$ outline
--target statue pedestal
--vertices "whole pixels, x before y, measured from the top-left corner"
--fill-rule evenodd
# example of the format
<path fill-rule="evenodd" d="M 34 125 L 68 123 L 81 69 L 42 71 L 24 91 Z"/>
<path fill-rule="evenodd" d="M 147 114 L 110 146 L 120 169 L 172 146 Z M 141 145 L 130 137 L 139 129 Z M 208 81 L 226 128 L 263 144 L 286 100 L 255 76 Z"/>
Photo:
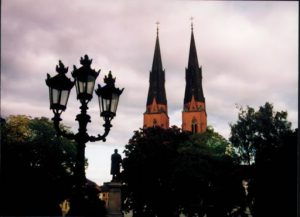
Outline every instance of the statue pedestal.
<path fill-rule="evenodd" d="M 108 192 L 108 196 L 107 209 L 107 217 L 123 217 L 122 209 L 121 194 L 121 188 L 122 184 L 118 182 L 108 182 L 103 184 L 107 187 Z"/>

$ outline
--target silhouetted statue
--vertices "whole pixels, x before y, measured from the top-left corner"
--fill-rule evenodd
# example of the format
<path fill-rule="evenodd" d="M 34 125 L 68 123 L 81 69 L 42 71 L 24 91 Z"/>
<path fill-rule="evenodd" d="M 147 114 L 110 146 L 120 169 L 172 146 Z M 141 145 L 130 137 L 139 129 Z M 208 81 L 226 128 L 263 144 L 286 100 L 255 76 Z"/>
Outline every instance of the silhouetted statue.
<path fill-rule="evenodd" d="M 122 158 L 120 154 L 118 154 L 118 150 L 116 148 L 114 151 L 114 154 L 111 155 L 111 169 L 112 181 L 116 181 L 119 180 L 120 171 L 120 167 L 122 162 Z"/>

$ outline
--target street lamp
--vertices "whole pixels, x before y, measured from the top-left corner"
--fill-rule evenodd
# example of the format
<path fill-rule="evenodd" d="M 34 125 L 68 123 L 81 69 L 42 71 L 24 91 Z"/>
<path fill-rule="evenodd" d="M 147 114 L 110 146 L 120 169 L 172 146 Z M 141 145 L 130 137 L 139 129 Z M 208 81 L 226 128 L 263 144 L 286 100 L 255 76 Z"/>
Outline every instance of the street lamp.
<path fill-rule="evenodd" d="M 47 74 L 46 84 L 50 87 L 49 88 L 50 109 L 53 109 L 54 114 L 60 113 L 66 109 L 66 105 L 69 97 L 69 94 L 74 84 L 69 78 L 67 78 L 65 74 L 66 74 L 68 70 L 60 60 L 59 62 L 59 66 L 56 66 L 56 70 L 59 74 L 51 78 L 49 74 Z"/>
<path fill-rule="evenodd" d="M 81 56 L 80 62 L 82 66 L 77 69 L 75 65 L 72 74 L 74 81 L 72 81 L 65 75 L 68 70 L 60 60 L 59 64 L 56 68 L 58 75 L 51 77 L 48 73 L 47 76 L 46 83 L 49 88 L 50 109 L 52 109 L 54 114 L 53 121 L 57 134 L 76 141 L 77 145 L 77 156 L 74 174 L 76 183 L 76 189 L 80 192 L 85 185 L 86 181 L 85 170 L 85 144 L 88 142 L 105 141 L 108 134 L 112 126 L 110 122 L 116 114 L 119 98 L 124 89 L 121 90 L 115 87 L 115 80 L 110 71 L 108 76 L 105 76 L 104 81 L 106 84 L 104 87 L 98 86 L 96 93 L 99 99 L 100 115 L 104 119 L 105 123 L 103 124 L 104 132 L 102 135 L 92 136 L 88 135 L 87 130 L 87 126 L 88 122 L 91 122 L 90 117 L 87 113 L 89 101 L 92 99 L 96 79 L 101 71 L 97 72 L 91 68 L 92 58 L 91 60 L 86 54 L 83 59 Z M 59 124 L 62 119 L 60 117 L 62 113 L 66 108 L 69 95 L 75 82 L 77 97 L 81 104 L 80 108 L 81 112 L 76 117 L 77 122 L 78 120 L 79 126 L 78 133 L 74 134 L 66 131 L 60 128 Z"/>
<path fill-rule="evenodd" d="M 82 56 L 80 62 L 82 66 L 78 70 L 75 65 L 74 68 L 72 75 L 75 80 L 76 85 L 77 99 L 81 101 L 87 101 L 87 102 L 91 100 L 93 96 L 93 92 L 96 78 L 97 78 L 100 72 L 100 69 L 97 73 L 96 71 L 91 69 L 92 58 L 90 60 L 86 54 L 83 59 Z"/>
<path fill-rule="evenodd" d="M 119 88 L 115 88 L 115 78 L 112 77 L 111 70 L 108 75 L 108 76 L 109 77 L 105 76 L 104 81 L 106 84 L 103 88 L 99 85 L 98 84 L 98 89 L 95 91 L 98 96 L 99 105 L 100 109 L 100 116 L 104 118 L 104 120 L 107 118 L 112 119 L 116 114 L 117 107 L 118 105 L 119 97 L 123 91 L 123 88 L 121 91 Z"/>

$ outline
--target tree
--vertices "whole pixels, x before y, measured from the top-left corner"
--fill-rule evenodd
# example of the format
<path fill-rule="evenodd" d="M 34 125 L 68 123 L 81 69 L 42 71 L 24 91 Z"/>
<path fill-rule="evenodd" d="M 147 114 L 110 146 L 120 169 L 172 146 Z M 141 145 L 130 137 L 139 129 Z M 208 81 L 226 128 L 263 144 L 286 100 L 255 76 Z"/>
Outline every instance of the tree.
<path fill-rule="evenodd" d="M 277 144 L 275 148 L 269 154 L 265 153 L 266 160 L 261 162 L 255 166 L 254 178 L 256 191 L 255 196 L 256 204 L 255 208 L 256 216 L 296 216 L 297 210 L 297 142 L 298 130 L 296 130 L 288 133 L 283 136 L 281 144 Z"/>
<path fill-rule="evenodd" d="M 238 151 L 242 161 L 250 165 L 252 162 L 253 173 L 251 174 L 253 181 L 253 186 L 255 202 L 254 211 L 254 216 L 295 216 L 296 212 L 296 168 L 297 158 L 296 154 L 297 146 L 297 131 L 291 130 L 291 124 L 287 119 L 288 112 L 284 111 L 274 111 L 273 105 L 267 102 L 256 111 L 248 105 L 247 109 L 240 108 L 237 122 L 231 125 L 231 136 L 229 139 Z"/>
<path fill-rule="evenodd" d="M 291 127 L 291 123 L 287 121 L 287 112 L 285 111 L 277 112 L 273 111 L 273 105 L 267 102 L 265 105 L 260 107 L 258 111 L 253 108 L 248 106 L 247 109 L 240 107 L 237 123 L 230 125 L 231 129 L 231 135 L 229 139 L 235 148 L 237 148 L 241 160 L 249 165 L 253 162 L 259 163 L 259 161 L 263 161 L 268 160 L 268 156 L 270 152 L 274 150 L 283 143 L 283 139 L 285 135 L 292 132 Z"/>
<path fill-rule="evenodd" d="M 64 199 L 70 196 L 73 181 L 72 179 L 73 169 L 75 165 L 76 147 L 74 142 L 61 138 L 56 136 L 55 130 L 51 121 L 46 118 L 32 118 L 28 116 L 20 115 L 15 116 L 9 116 L 6 120 L 1 119 L 1 187 L 1 196 L 2 206 L 0 215 L 60 215 L 59 203 Z"/>
<path fill-rule="evenodd" d="M 208 127 L 205 133 L 199 134 L 192 134 L 187 141 L 180 146 L 179 153 L 180 162 L 184 163 L 183 165 L 176 167 L 183 169 L 187 175 L 179 174 L 178 179 L 183 181 L 180 189 L 189 189 L 188 191 L 182 192 L 185 196 L 181 203 L 185 205 L 184 213 L 189 216 L 193 216 L 193 213 L 197 213 L 199 217 L 205 213 L 209 216 L 224 216 L 227 211 L 231 209 L 233 201 L 233 195 L 235 179 L 234 173 L 236 169 L 238 160 L 236 154 L 227 150 L 230 150 L 231 144 L 222 136 L 216 132 L 212 127 Z M 192 166 L 186 166 L 185 163 L 192 163 Z M 183 186 L 193 186 L 191 188 Z"/>
<path fill-rule="evenodd" d="M 136 131 L 125 147 L 125 157 L 123 161 L 123 170 L 121 178 L 126 185 L 125 189 L 125 210 L 132 210 L 134 216 L 162 216 L 166 217 L 177 216 L 181 213 L 185 213 L 188 216 L 199 215 L 203 215 L 209 205 L 214 205 L 216 209 L 221 207 L 217 205 L 217 201 L 210 200 L 209 195 L 210 190 L 214 191 L 216 196 L 221 196 L 220 191 L 225 190 L 227 182 L 221 183 L 218 179 L 226 177 L 224 175 L 232 169 L 233 163 L 232 157 L 225 154 L 228 142 L 212 129 L 208 129 L 206 133 L 194 135 L 186 132 L 182 132 L 176 126 L 169 129 L 153 128 L 143 129 Z"/>
<path fill-rule="evenodd" d="M 179 209 L 175 200 L 176 198 L 172 183 L 172 167 L 173 169 L 176 157 L 176 150 L 179 143 L 184 140 L 185 135 L 181 134 L 178 128 L 173 128 L 165 130 L 160 128 L 150 128 L 142 130 L 135 131 L 133 136 L 125 147 L 125 157 L 123 160 L 123 167 L 124 169 L 121 175 L 122 180 L 127 184 L 125 191 L 126 192 L 125 209 L 129 211 L 132 210 L 134 216 L 152 216 L 156 215 L 161 216 L 172 216 L 174 211 Z"/>

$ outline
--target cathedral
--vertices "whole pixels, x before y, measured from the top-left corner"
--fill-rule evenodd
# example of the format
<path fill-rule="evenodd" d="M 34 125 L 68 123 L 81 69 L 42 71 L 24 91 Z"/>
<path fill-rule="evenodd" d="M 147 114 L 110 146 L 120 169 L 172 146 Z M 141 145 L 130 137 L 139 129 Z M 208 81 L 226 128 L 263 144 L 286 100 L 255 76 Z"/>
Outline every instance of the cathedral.
<path fill-rule="evenodd" d="M 202 68 L 199 67 L 195 42 L 193 30 L 193 23 L 191 26 L 191 34 L 190 47 L 187 67 L 185 71 L 185 78 L 186 82 L 185 87 L 185 91 L 183 103 L 182 120 L 182 131 L 188 131 L 194 133 L 201 133 L 206 131 L 207 125 L 207 116 L 205 104 L 205 99 L 202 86 Z M 163 68 L 160 50 L 158 28 L 157 31 L 152 69 L 150 72 L 149 87 L 145 113 L 144 114 L 144 128 L 154 127 L 169 128 L 169 121 L 167 101 L 165 86 L 165 71 Z"/>

